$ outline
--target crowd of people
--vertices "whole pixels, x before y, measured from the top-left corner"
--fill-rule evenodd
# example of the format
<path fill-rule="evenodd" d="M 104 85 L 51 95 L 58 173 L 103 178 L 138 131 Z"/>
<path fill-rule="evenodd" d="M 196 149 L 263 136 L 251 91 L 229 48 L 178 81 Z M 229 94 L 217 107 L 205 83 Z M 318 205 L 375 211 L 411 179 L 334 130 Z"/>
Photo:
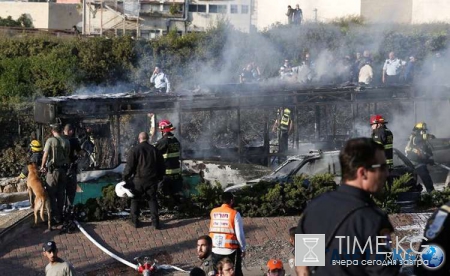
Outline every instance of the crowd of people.
<path fill-rule="evenodd" d="M 403 59 L 397 57 L 394 51 L 389 52 L 388 56 L 382 64 L 375 62 L 369 49 L 364 51 L 340 57 L 330 52 L 324 52 L 319 56 L 312 58 L 309 52 L 304 53 L 294 65 L 290 59 L 285 59 L 278 72 L 278 78 L 284 82 L 297 83 L 317 83 L 329 85 L 360 85 L 364 86 L 375 85 L 413 85 L 419 69 L 421 69 L 426 75 L 443 78 L 444 64 L 440 53 L 436 53 L 432 58 L 429 68 L 417 68 L 417 58 L 413 55 L 408 56 Z M 253 83 L 271 78 L 273 76 L 262 76 L 260 68 L 253 62 L 249 62 L 239 75 L 240 83 Z"/>

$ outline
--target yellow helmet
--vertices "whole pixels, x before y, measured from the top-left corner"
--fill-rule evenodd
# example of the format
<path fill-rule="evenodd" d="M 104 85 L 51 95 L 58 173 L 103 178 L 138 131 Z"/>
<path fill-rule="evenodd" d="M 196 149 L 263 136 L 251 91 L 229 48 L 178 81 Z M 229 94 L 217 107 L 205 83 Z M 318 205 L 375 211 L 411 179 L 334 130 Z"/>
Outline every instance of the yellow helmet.
<path fill-rule="evenodd" d="M 34 152 L 41 152 L 43 150 L 42 147 L 41 143 L 37 140 L 32 140 L 30 144 L 31 151 Z"/>
<path fill-rule="evenodd" d="M 283 110 L 284 114 L 289 115 L 291 113 L 290 109 L 286 108 Z"/>
<path fill-rule="evenodd" d="M 427 130 L 427 124 L 424 122 L 420 122 L 418 123 L 414 126 L 413 130 Z"/>

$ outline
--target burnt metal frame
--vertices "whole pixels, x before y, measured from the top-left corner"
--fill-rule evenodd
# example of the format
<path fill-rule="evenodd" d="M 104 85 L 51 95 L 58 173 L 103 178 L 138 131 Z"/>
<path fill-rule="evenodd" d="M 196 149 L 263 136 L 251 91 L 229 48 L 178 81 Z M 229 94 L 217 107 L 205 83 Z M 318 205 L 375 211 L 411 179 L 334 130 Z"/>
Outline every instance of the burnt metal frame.
<path fill-rule="evenodd" d="M 151 93 L 141 93 L 105 94 L 88 97 L 66 97 L 40 98 L 35 101 L 35 121 L 42 124 L 55 122 L 57 119 L 92 118 L 104 117 L 114 123 L 115 135 L 120 139 L 120 129 L 119 120 L 121 115 L 132 114 L 156 113 L 160 110 L 172 110 L 178 113 L 179 121 L 178 129 L 181 134 L 182 127 L 182 112 L 225 110 L 237 110 L 238 146 L 239 162 L 243 162 L 242 152 L 240 114 L 242 108 L 268 108 L 289 107 L 294 109 L 293 115 L 294 127 L 294 140 L 298 149 L 299 142 L 297 118 L 300 106 L 315 106 L 316 139 L 320 134 L 320 111 L 319 106 L 330 105 L 351 105 L 352 120 L 351 124 L 354 125 L 357 112 L 357 104 L 364 103 L 375 103 L 376 110 L 376 103 L 387 102 L 409 102 L 413 104 L 416 119 L 416 102 L 450 100 L 450 90 L 446 87 L 430 87 L 426 91 L 422 90 L 420 94 L 414 87 L 406 86 L 363 87 L 355 86 L 336 88 L 291 88 L 287 87 L 276 89 L 257 86 L 250 87 L 240 87 L 233 84 L 230 90 L 230 86 L 218 86 L 213 93 L 190 95 L 163 95 Z M 268 133 L 270 129 L 268 118 L 264 118 L 265 122 L 264 132 L 264 146 L 267 159 L 278 154 L 271 154 L 269 148 Z M 116 160 L 120 160 L 119 155 L 120 141 L 118 139 L 116 151 Z"/>

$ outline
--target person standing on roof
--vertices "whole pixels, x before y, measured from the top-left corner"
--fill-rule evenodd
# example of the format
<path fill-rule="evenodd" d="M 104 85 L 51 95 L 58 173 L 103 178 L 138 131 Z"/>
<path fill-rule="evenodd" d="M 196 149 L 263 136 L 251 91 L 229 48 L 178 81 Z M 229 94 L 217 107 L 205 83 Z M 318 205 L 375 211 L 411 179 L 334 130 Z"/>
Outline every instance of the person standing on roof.
<path fill-rule="evenodd" d="M 162 120 L 159 124 L 159 129 L 163 137 L 156 142 L 155 147 L 160 151 L 163 156 L 165 164 L 166 169 L 162 187 L 164 195 L 169 195 L 172 201 L 173 201 L 169 207 L 175 207 L 175 204 L 180 202 L 182 198 L 182 190 L 183 182 L 181 172 L 180 162 L 181 144 L 172 132 L 176 129 L 169 120 Z"/>
<path fill-rule="evenodd" d="M 433 157 L 432 147 L 429 142 L 430 139 L 434 139 L 436 137 L 434 135 L 427 133 L 427 124 L 424 122 L 419 122 L 414 126 L 413 131 L 410 136 L 408 143 L 405 149 L 405 154 L 411 161 L 415 165 L 415 169 L 417 173 L 420 177 L 426 189 L 428 193 L 434 190 L 433 181 L 428 170 L 427 165 L 435 165 Z"/>
<path fill-rule="evenodd" d="M 157 93 L 170 93 L 171 91 L 170 87 L 171 88 L 169 80 L 166 74 L 162 71 L 160 67 L 156 66 L 154 70 L 152 75 L 150 79 L 151 83 L 153 83 Z"/>
<path fill-rule="evenodd" d="M 386 124 L 389 123 L 380 115 L 374 115 L 370 117 L 370 122 L 372 130 L 372 138 L 375 142 L 380 144 L 384 146 L 386 158 L 386 162 L 388 165 L 390 171 L 393 167 L 393 141 L 394 137 L 391 131 L 387 128 Z"/>

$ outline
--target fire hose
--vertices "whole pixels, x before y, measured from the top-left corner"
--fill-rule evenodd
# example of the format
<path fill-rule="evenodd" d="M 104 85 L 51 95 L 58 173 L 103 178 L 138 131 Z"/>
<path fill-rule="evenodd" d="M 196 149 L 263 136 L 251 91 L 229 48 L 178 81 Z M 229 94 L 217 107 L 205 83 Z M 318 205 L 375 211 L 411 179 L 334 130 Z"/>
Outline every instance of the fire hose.
<path fill-rule="evenodd" d="M 450 167 L 440 163 L 434 163 L 437 165 L 449 171 L 450 173 Z"/>
<path fill-rule="evenodd" d="M 74 220 L 74 222 L 77 226 L 80 231 L 95 245 L 105 253 L 116 260 L 134 269 L 134 270 L 138 270 L 138 266 L 123 259 L 114 254 L 100 244 L 86 232 L 86 231 L 77 220 Z M 184 272 L 188 272 L 178 267 L 170 265 L 159 265 L 156 267 L 163 269 L 173 269 L 179 271 Z"/>

